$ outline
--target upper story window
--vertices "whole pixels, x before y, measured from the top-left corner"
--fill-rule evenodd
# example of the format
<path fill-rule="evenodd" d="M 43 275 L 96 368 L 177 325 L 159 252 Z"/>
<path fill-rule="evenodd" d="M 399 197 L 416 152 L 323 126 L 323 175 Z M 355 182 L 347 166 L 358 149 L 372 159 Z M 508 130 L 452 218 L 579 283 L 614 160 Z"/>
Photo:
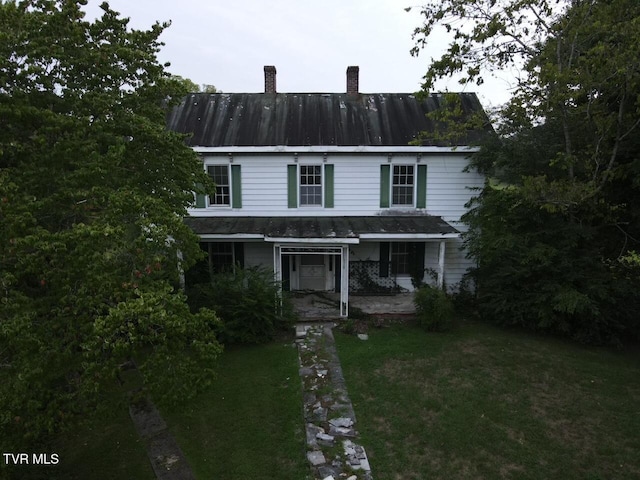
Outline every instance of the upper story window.
<path fill-rule="evenodd" d="M 414 202 L 414 165 L 393 165 L 392 186 L 392 205 L 397 206 L 413 206 Z"/>
<path fill-rule="evenodd" d="M 300 172 L 300 206 L 311 206 L 313 205 L 322 206 L 322 170 L 320 165 L 301 165 L 299 170 Z"/>
<path fill-rule="evenodd" d="M 426 208 L 427 194 L 427 164 L 405 164 L 399 163 L 394 165 L 384 164 L 380 165 L 380 208 L 387 208 L 395 207 L 400 209 L 413 208 L 422 209 Z"/>
<path fill-rule="evenodd" d="M 310 207 L 334 208 L 334 165 L 329 163 L 321 164 L 293 164 L 287 165 L 287 208 Z"/>
<path fill-rule="evenodd" d="M 222 206 L 230 206 L 230 184 L 229 169 L 228 165 L 211 165 L 207 167 L 208 173 L 216 184 L 216 189 L 215 194 L 209 196 L 209 205 L 213 206 L 217 205 Z"/>

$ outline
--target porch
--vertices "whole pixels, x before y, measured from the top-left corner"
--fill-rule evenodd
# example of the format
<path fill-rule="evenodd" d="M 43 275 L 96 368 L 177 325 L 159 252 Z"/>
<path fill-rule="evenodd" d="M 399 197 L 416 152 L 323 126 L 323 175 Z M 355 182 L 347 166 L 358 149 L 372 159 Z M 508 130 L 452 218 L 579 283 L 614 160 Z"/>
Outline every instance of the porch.
<path fill-rule="evenodd" d="M 365 313 L 376 316 L 391 316 L 396 315 L 400 316 L 411 315 L 415 313 L 415 308 L 413 302 L 413 293 L 400 293 L 392 295 L 350 295 L 349 300 L 349 306 L 352 312 L 354 308 Z M 340 293 L 328 292 L 294 292 L 291 296 L 294 307 L 300 316 L 300 321 L 337 319 L 341 318 L 339 309 Z"/>
<path fill-rule="evenodd" d="M 421 214 L 368 216 L 268 217 L 210 217 L 190 218 L 184 219 L 208 247 L 210 265 L 272 266 L 275 281 L 281 284 L 284 290 L 297 291 L 314 291 L 326 300 L 332 295 L 337 298 L 338 315 L 347 318 L 350 304 L 370 313 L 381 314 L 406 313 L 412 301 L 392 302 L 384 294 L 412 291 L 415 279 L 426 281 L 432 272 L 435 285 L 443 288 L 448 274 L 445 260 L 449 251 L 448 242 L 459 242 L 460 232 L 439 217 Z M 321 310 L 333 310 L 316 299 L 311 306 L 303 302 L 302 308 L 311 308 L 320 317 L 334 315 Z M 225 245 L 224 253 L 220 253 L 211 245 Z M 374 300 L 368 295 L 380 295 L 372 298 L 387 298 L 383 301 Z M 358 293 L 368 296 L 358 298 Z"/>

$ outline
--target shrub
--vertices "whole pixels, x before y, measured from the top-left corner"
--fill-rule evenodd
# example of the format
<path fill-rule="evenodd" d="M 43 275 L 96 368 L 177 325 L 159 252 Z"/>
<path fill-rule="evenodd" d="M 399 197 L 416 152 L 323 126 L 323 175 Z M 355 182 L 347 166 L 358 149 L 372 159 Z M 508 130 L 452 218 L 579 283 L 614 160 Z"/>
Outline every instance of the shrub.
<path fill-rule="evenodd" d="M 448 291 L 453 304 L 454 309 L 458 317 L 478 317 L 476 294 L 472 276 L 468 274 L 457 284 Z"/>
<path fill-rule="evenodd" d="M 243 269 L 238 267 L 232 272 L 217 274 L 212 277 L 211 283 L 194 285 L 188 289 L 189 300 L 192 308 L 207 307 L 215 310 L 222 323 L 219 333 L 220 340 L 224 343 L 263 343 L 272 340 L 279 331 L 284 331 L 292 326 L 296 318 L 292 303 L 285 292 L 281 293 L 279 286 L 273 279 L 272 273 L 264 269 L 253 267 Z"/>
<path fill-rule="evenodd" d="M 351 335 L 355 335 L 356 331 L 356 323 L 354 319 L 352 318 L 348 318 L 340 324 L 339 328 L 344 334 Z"/>
<path fill-rule="evenodd" d="M 422 328 L 428 331 L 443 331 L 448 330 L 453 326 L 454 310 L 453 303 L 446 293 L 440 289 L 432 287 L 428 285 L 424 285 L 414 292 L 414 303 L 416 307 L 417 319 Z"/>

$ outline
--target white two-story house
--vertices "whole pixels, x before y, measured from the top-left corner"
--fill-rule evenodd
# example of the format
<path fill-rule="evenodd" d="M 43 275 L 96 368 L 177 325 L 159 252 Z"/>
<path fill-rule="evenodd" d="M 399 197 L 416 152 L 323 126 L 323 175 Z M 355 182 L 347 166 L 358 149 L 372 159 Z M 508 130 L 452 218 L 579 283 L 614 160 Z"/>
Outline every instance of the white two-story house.
<path fill-rule="evenodd" d="M 189 145 L 202 156 L 203 166 L 218 186 L 214 195 L 197 197 L 186 223 L 200 236 L 202 248 L 209 253 L 209 269 L 218 270 L 236 264 L 247 266 L 266 265 L 287 290 L 315 290 L 340 292 L 342 316 L 348 314 L 349 293 L 377 293 L 412 289 L 412 277 L 442 286 L 451 286 L 459 282 L 470 264 L 461 248 L 461 216 L 476 187 L 482 187 L 485 179 L 477 173 L 463 171 L 468 164 L 469 143 L 483 132 L 470 132 L 453 144 L 442 144 L 427 134 L 435 128 L 426 115 L 441 106 L 442 96 L 431 95 L 422 100 L 411 94 L 366 94 L 358 92 L 358 67 L 348 67 L 346 93 L 277 93 L 275 67 L 266 66 L 264 93 L 200 93 L 188 95 L 167 119 L 170 130 L 190 134 Z M 483 112 L 475 94 L 459 94 L 465 113 Z M 411 144 L 422 132 L 428 132 L 419 146 Z"/>

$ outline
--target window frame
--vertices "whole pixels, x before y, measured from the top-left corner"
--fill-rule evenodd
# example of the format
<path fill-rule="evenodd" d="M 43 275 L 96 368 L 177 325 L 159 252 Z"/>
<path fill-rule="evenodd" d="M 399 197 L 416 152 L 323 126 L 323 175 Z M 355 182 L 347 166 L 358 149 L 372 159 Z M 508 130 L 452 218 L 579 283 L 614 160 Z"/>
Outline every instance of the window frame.
<path fill-rule="evenodd" d="M 406 242 L 390 242 L 389 251 L 389 273 L 394 276 L 407 277 L 411 275 L 411 261 L 412 251 L 411 253 L 410 243 Z M 403 271 L 399 271 L 398 266 L 401 265 L 406 267 Z M 396 258 L 400 257 L 404 258 L 403 262 L 398 262 Z"/>
<path fill-rule="evenodd" d="M 233 271 L 236 264 L 236 254 L 233 242 L 207 242 L 207 247 L 209 270 L 212 274 L 223 273 L 226 271 Z M 230 258 L 231 262 L 214 262 L 214 254 L 220 258 Z M 219 248 L 224 246 L 228 248 L 229 252 L 222 252 L 218 251 L 214 252 L 214 246 Z M 222 267 L 219 269 L 215 268 L 217 267 Z"/>
<path fill-rule="evenodd" d="M 416 204 L 417 186 L 416 175 L 417 177 L 417 168 L 415 164 L 400 163 L 396 164 L 391 164 L 390 173 L 389 185 L 390 193 L 389 203 L 390 207 L 405 208 L 415 208 Z M 394 190 L 397 188 L 405 188 L 410 185 L 411 189 L 411 203 L 395 203 L 395 198 L 396 196 Z M 412 183 L 410 184 L 395 183 L 396 169 L 400 170 L 403 168 L 411 168 L 411 173 Z M 398 176 L 403 175 L 399 170 Z M 405 173 L 404 176 L 409 175 Z M 406 195 L 406 193 L 402 195 Z"/>
<path fill-rule="evenodd" d="M 226 195 L 228 203 L 215 203 L 211 202 L 212 195 L 206 195 L 206 208 L 231 208 L 233 200 L 233 184 L 231 168 L 229 164 L 215 163 L 205 164 L 206 171 L 209 176 L 215 181 L 213 176 L 210 174 L 209 169 L 212 168 L 226 168 L 227 181 L 227 185 L 220 185 L 228 188 Z M 217 191 L 214 195 L 214 199 L 218 195 Z"/>
<path fill-rule="evenodd" d="M 301 208 L 324 208 L 325 198 L 325 169 L 321 163 L 305 163 L 298 165 L 297 174 L 297 188 L 298 206 Z M 319 197 L 320 203 L 303 203 L 303 192 L 302 194 L 303 187 L 320 187 Z M 320 184 L 303 184 L 302 180 L 303 176 L 303 168 L 308 169 L 306 168 L 312 167 L 319 170 Z M 317 176 L 319 175 L 313 172 L 312 176 Z M 308 177 L 310 174 L 304 174 Z"/>

